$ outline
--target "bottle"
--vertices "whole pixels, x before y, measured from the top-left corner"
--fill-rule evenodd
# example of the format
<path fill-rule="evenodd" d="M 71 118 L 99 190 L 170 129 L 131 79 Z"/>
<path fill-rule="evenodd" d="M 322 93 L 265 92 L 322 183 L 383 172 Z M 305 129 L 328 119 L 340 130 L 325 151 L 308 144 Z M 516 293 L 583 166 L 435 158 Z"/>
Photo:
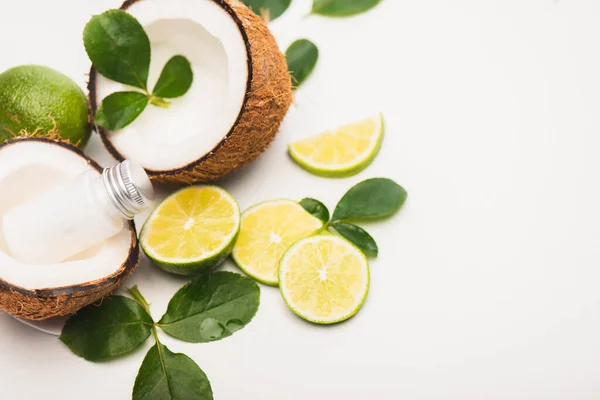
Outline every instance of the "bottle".
<path fill-rule="evenodd" d="M 75 178 L 15 207 L 7 212 L 2 219 L 2 232 L 10 256 L 23 263 L 36 264 L 50 264 L 65 261 L 99 244 L 121 232 L 125 224 L 137 214 L 148 208 L 154 200 L 154 191 L 151 183 L 142 167 L 126 159 L 126 161 L 104 170 L 101 175 L 91 170 L 86 171 Z"/>

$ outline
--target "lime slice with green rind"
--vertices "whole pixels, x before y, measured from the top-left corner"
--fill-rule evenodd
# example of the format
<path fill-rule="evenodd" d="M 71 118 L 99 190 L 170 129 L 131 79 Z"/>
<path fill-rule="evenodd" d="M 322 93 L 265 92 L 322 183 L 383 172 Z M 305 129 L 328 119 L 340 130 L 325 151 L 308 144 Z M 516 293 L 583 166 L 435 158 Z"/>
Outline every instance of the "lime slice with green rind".
<path fill-rule="evenodd" d="M 290 144 L 288 150 L 290 155 L 300 166 L 308 171 L 320 176 L 331 177 L 343 177 L 353 175 L 361 171 L 371 164 L 379 152 L 383 138 L 384 124 L 382 114 L 377 114 L 358 122 L 343 126 L 334 131 L 330 131 L 301 140 Z"/>
<path fill-rule="evenodd" d="M 288 248 L 297 241 L 314 234 L 323 228 L 323 222 L 310 214 L 297 202 L 283 199 L 264 202 L 249 209 L 243 213 L 239 238 L 232 254 L 234 261 L 245 273 L 261 283 L 274 286 L 278 285 L 277 267 L 280 259 Z"/>
<path fill-rule="evenodd" d="M 362 306 L 368 294 L 370 281 L 370 274 L 368 261 L 360 250 L 345 239 L 332 235 L 319 235 L 303 239 L 294 244 L 285 254 L 280 262 L 278 273 L 280 282 L 280 290 L 286 304 L 295 314 L 308 321 L 318 324 L 331 324 L 347 320 L 356 314 Z"/>
<path fill-rule="evenodd" d="M 143 250 L 154 263 L 166 271 L 182 275 L 191 275 L 212 270 L 218 266 L 231 254 L 241 226 L 241 216 L 237 202 L 227 191 L 215 186 L 193 186 L 174 193 L 166 199 L 155 209 L 146 222 L 140 234 L 140 243 Z"/>

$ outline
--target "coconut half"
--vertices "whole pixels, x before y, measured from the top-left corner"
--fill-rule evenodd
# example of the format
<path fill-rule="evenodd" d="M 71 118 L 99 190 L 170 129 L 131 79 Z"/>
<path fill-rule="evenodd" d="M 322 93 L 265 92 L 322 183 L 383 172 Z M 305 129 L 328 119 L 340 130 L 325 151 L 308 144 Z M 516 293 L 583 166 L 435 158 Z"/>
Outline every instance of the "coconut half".
<path fill-rule="evenodd" d="M 235 0 L 128 0 L 121 6 L 142 24 L 150 39 L 152 56 L 148 86 L 153 88 L 163 67 L 172 56 L 181 54 L 191 62 L 194 75 L 192 87 L 182 98 L 173 99 L 169 109 L 149 105 L 138 119 L 123 129 L 112 132 L 96 126 L 106 147 L 117 160 L 132 159 L 141 164 L 154 181 L 188 183 L 215 180 L 254 160 L 267 148 L 274 138 L 293 98 L 286 60 L 263 20 L 243 4 Z M 103 98 L 114 92 L 132 90 L 128 86 L 106 79 L 91 68 L 89 86 L 91 116 Z"/>
<path fill-rule="evenodd" d="M 139 251 L 135 227 L 132 221 L 117 235 L 109 239 L 102 244 L 64 262 L 53 264 L 26 264 L 18 261 L 9 254 L 0 229 L 0 309 L 20 318 L 36 320 L 71 314 L 83 307 L 110 294 L 138 265 Z M 13 207 L 90 169 L 101 173 L 101 168 L 76 148 L 66 143 L 42 138 L 11 139 L 0 146 L 0 218 Z"/>

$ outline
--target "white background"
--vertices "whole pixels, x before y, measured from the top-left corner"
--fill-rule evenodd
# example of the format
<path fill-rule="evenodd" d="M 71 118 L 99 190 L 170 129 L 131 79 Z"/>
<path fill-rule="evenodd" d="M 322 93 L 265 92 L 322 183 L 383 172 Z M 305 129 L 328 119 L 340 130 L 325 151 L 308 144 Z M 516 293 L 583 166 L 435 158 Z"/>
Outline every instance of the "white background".
<path fill-rule="evenodd" d="M 393 177 L 409 191 L 409 199 L 401 213 L 389 221 L 367 226 L 381 247 L 381 256 L 372 262 L 371 293 L 362 311 L 348 323 L 322 328 L 303 322 L 286 309 L 276 288 L 262 287 L 262 304 L 254 322 L 231 338 L 211 344 L 189 344 L 162 337 L 172 351 L 189 354 L 210 377 L 216 400 L 470 399 L 600 399 L 600 101 L 600 4 L 599 0 L 388 0 L 370 13 L 350 19 L 304 18 L 310 7 L 310 0 L 295 0 L 291 10 L 271 25 L 284 49 L 294 39 L 305 35 L 319 45 L 321 56 L 316 72 L 297 93 L 296 104 L 274 146 L 260 160 L 222 183 L 238 197 L 243 208 L 267 198 L 317 196 L 332 208 L 345 190 L 358 181 L 375 176 Z M 129 399 L 137 370 L 151 341 L 123 359 L 95 364 L 76 357 L 57 338 L 35 331 L 6 315 L 0 315 L 0 383 L 2 399 Z M 23 63 L 45 64 L 62 71 L 84 86 L 88 64 L 81 40 L 82 27 L 92 14 L 120 5 L 118 0 L 2 0 L 0 19 L 0 70 Z M 286 158 L 285 145 L 289 139 L 380 111 L 384 112 L 388 127 L 382 152 L 372 166 L 358 176 L 342 180 L 329 180 L 308 175 Z M 137 284 L 152 304 L 154 316 L 159 318 L 172 294 L 186 281 L 157 270 L 145 260 L 127 285 Z M 106 165 L 111 162 L 95 138 L 87 151 Z"/>

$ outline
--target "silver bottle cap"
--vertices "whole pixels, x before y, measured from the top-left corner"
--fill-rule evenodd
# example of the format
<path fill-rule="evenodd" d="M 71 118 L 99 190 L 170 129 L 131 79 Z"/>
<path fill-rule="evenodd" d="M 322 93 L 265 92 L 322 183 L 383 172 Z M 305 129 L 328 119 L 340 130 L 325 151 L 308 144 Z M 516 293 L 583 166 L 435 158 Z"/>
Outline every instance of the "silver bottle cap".
<path fill-rule="evenodd" d="M 133 219 L 134 216 L 147 209 L 153 204 L 155 197 L 154 189 L 145 171 L 140 165 L 129 160 L 126 160 L 121 163 L 104 170 L 102 175 L 105 188 L 113 205 L 128 219 Z"/>

